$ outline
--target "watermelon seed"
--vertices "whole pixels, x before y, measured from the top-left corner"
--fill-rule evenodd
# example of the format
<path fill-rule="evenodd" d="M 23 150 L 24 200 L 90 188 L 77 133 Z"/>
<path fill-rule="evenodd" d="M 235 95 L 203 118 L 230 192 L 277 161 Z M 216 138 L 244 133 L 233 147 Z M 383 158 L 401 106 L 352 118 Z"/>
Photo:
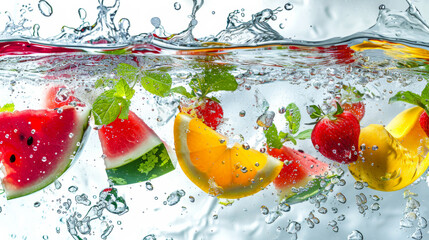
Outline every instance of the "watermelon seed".
<path fill-rule="evenodd" d="M 25 137 L 21 132 L 19 139 L 20 138 L 21 141 L 23 141 Z"/>
<path fill-rule="evenodd" d="M 12 163 L 16 161 L 16 157 L 13 153 L 10 158 L 10 162 Z"/>
<path fill-rule="evenodd" d="M 34 140 L 32 136 L 30 136 L 27 140 L 27 145 L 30 145 L 28 146 L 32 145 Z"/>

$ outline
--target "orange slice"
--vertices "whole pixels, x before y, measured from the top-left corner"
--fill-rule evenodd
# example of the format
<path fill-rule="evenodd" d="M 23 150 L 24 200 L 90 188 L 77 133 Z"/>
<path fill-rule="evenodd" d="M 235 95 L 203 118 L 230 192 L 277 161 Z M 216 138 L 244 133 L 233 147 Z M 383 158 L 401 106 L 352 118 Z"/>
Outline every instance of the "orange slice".
<path fill-rule="evenodd" d="M 254 194 L 264 188 L 276 178 L 283 166 L 282 162 L 268 155 L 252 149 L 246 149 L 237 143 L 231 148 L 227 148 L 227 141 L 226 137 L 218 133 L 207 126 L 200 120 L 184 113 L 179 113 L 175 119 L 174 128 L 174 133 L 175 147 L 178 161 L 182 169 L 189 179 L 201 189 L 212 196 L 216 196 L 220 198 L 240 198 Z"/>

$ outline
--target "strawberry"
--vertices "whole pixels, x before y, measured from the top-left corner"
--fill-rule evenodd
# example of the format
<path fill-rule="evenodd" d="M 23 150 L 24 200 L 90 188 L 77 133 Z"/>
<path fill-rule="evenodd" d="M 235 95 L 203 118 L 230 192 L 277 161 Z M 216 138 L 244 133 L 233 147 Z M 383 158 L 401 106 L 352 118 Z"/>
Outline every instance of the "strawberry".
<path fill-rule="evenodd" d="M 201 119 L 206 125 L 215 130 L 216 130 L 219 125 L 223 119 L 223 110 L 220 104 L 214 100 L 207 98 L 201 99 L 203 100 L 197 99 L 192 99 L 188 101 L 182 102 L 179 108 L 181 112 L 187 113 L 194 117 Z"/>
<path fill-rule="evenodd" d="M 310 114 L 311 118 L 317 118 L 318 120 L 311 134 L 311 139 L 314 146 L 321 154 L 329 159 L 342 163 L 350 163 L 356 161 L 358 157 L 358 145 L 360 130 L 359 120 L 350 112 L 344 111 L 337 102 L 337 110 L 335 113 L 326 115 L 321 111 L 319 107 L 312 105 L 308 108 L 313 112 Z"/>
<path fill-rule="evenodd" d="M 424 112 L 420 115 L 419 120 L 420 125 L 428 137 L 429 135 L 429 117 L 427 113 L 428 112 Z"/>
<path fill-rule="evenodd" d="M 333 101 L 333 105 L 335 105 L 337 101 L 340 104 L 344 111 L 348 111 L 355 115 L 359 122 L 364 117 L 365 111 L 365 105 L 363 102 L 363 94 L 356 89 L 355 87 L 351 87 L 350 85 L 344 85 L 340 93 L 340 98 L 339 96 L 338 100 Z"/>

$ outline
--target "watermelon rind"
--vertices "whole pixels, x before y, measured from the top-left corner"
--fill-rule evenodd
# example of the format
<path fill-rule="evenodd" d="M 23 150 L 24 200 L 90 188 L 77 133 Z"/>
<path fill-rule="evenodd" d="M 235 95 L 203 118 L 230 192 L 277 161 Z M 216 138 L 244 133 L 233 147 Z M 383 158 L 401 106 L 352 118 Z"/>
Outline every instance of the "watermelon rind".
<path fill-rule="evenodd" d="M 73 160 L 80 151 L 80 150 L 84 145 L 83 143 L 84 139 L 83 137 L 88 126 L 89 119 L 90 109 L 86 107 L 81 108 L 77 107 L 75 109 L 78 116 L 77 120 L 74 124 L 73 139 L 69 144 L 70 148 L 63 151 L 64 161 L 59 164 L 58 165 L 55 171 L 54 171 L 49 175 L 44 175 L 44 177 L 35 184 L 29 187 L 22 189 L 16 188 L 15 186 L 8 183 L 3 180 L 2 183 L 4 189 L 6 193 L 6 198 L 9 200 L 25 196 L 38 191 L 44 188 L 52 183 L 62 175 L 70 166 Z M 6 171 L 2 165 L 1 170 L 5 173 Z M 67 106 L 62 109 L 70 108 L 72 107 Z"/>
<path fill-rule="evenodd" d="M 160 176 L 172 171 L 175 169 L 175 165 L 171 158 L 167 147 L 161 142 L 161 143 L 151 149 L 138 157 L 136 159 L 128 160 L 127 163 L 115 168 L 105 169 L 109 179 L 114 185 L 123 185 L 141 182 L 149 180 Z"/>
<path fill-rule="evenodd" d="M 143 155 L 162 143 L 161 139 L 155 134 L 154 133 L 150 135 L 145 139 L 145 140 L 131 149 L 127 149 L 129 152 L 114 158 L 112 157 L 106 157 L 105 160 L 106 169 L 113 169 L 127 164 L 134 161 L 139 158 Z"/>

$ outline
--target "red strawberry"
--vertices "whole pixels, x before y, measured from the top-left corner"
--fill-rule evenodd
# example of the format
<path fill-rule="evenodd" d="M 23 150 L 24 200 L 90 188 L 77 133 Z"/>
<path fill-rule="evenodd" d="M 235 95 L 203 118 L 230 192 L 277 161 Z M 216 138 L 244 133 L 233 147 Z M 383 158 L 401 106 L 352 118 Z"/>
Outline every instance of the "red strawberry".
<path fill-rule="evenodd" d="M 428 137 L 429 137 L 429 117 L 425 110 L 421 115 L 420 114 L 419 121 L 420 125 Z"/>
<path fill-rule="evenodd" d="M 181 102 L 180 109 L 181 112 L 185 112 L 204 121 L 205 124 L 215 130 L 216 130 L 219 125 L 223 119 L 223 110 L 220 104 L 213 100 L 209 99 L 197 100 L 193 99 L 188 102 Z"/>
<path fill-rule="evenodd" d="M 362 102 L 356 102 L 354 103 L 345 103 L 341 104 L 341 106 L 344 110 L 345 111 L 351 112 L 360 122 L 363 117 L 364 117 L 365 111 L 365 104 Z"/>
<path fill-rule="evenodd" d="M 365 105 L 362 100 L 364 95 L 360 92 L 354 87 L 352 87 L 349 85 L 344 85 L 340 93 L 340 97 L 333 101 L 333 105 L 336 105 L 336 101 L 340 104 L 344 111 L 348 111 L 355 115 L 359 122 L 364 117 L 365 111 Z"/>
<path fill-rule="evenodd" d="M 311 107 L 316 111 L 311 114 L 311 118 L 317 118 L 321 119 L 315 126 L 312 132 L 311 139 L 314 146 L 324 156 L 332 160 L 342 163 L 350 163 L 356 161 L 358 157 L 358 145 L 360 130 L 359 120 L 350 112 L 343 111 L 337 102 L 337 110 L 334 114 L 328 115 L 323 115 L 322 111 L 316 106 L 312 105 Z"/>

